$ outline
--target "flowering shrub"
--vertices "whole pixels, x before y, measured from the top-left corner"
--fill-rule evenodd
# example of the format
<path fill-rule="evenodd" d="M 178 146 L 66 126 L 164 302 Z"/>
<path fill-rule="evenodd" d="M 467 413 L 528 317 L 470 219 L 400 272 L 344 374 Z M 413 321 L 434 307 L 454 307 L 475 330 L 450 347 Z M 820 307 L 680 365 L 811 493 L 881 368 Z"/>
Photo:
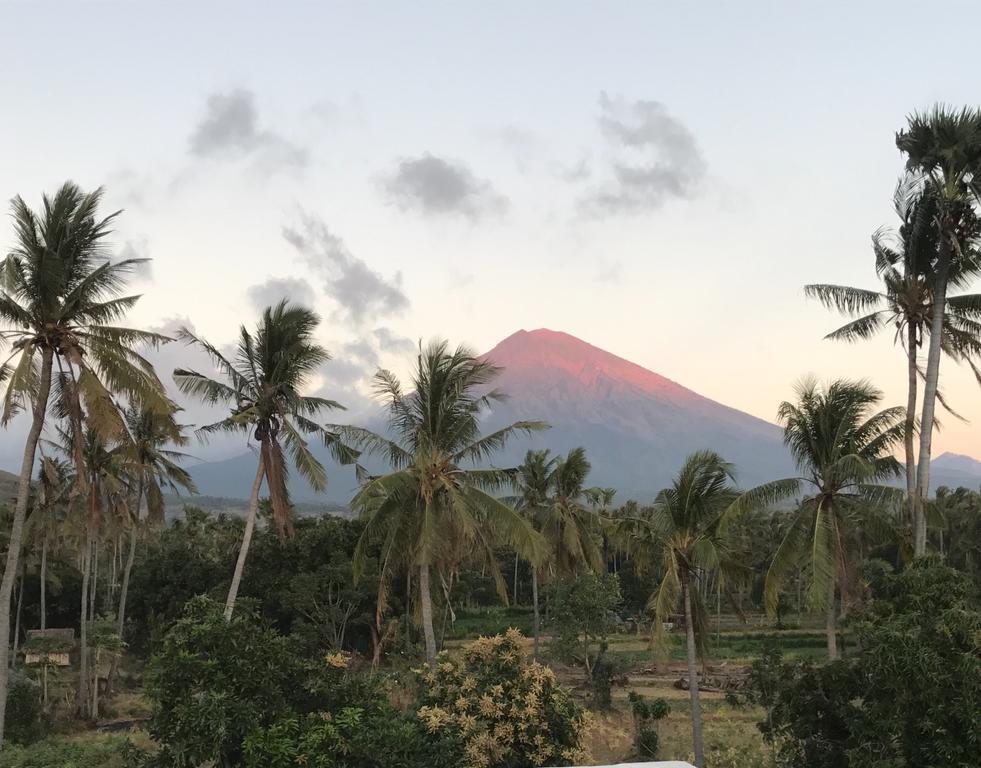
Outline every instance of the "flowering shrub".
<path fill-rule="evenodd" d="M 420 705 L 416 715 L 432 736 L 457 742 L 463 747 L 463 768 L 528 768 L 557 763 L 582 764 L 589 758 L 583 744 L 588 715 L 572 698 L 568 691 L 558 686 L 551 669 L 530 661 L 522 646 L 522 634 L 512 628 L 503 636 L 483 637 L 466 646 L 460 661 L 453 661 L 444 653 L 440 657 L 435 669 L 427 667 L 416 671 L 420 680 Z"/>

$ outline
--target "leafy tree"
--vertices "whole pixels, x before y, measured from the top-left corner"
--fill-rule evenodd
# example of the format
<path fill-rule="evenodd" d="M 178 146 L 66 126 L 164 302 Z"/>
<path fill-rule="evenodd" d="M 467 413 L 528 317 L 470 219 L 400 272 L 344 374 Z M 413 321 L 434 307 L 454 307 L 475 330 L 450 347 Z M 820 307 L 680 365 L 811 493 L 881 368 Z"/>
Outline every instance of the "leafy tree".
<path fill-rule="evenodd" d="M 501 369 L 462 346 L 451 352 L 445 341 L 434 341 L 420 352 L 409 395 L 394 375 L 382 370 L 375 377 L 376 390 L 386 403 L 393 440 L 357 427 L 335 426 L 338 438 L 357 448 L 385 456 L 393 467 L 392 473 L 367 479 L 351 503 L 365 517 L 366 527 L 355 553 L 355 573 L 363 572 L 370 546 L 380 547 L 380 580 L 378 610 L 384 610 L 388 581 L 401 565 L 416 570 L 427 660 L 434 665 L 437 651 L 433 619 L 430 578 L 432 568 L 447 570 L 458 564 L 461 555 L 485 565 L 496 581 L 503 600 L 507 600 L 507 589 L 493 552 L 496 544 L 506 544 L 536 563 L 542 554 L 540 538 L 525 518 L 490 493 L 508 485 L 512 473 L 499 469 L 474 468 L 474 464 L 489 458 L 515 435 L 546 428 L 540 421 L 519 421 L 487 435 L 480 435 L 480 413 L 505 396 L 497 390 L 486 390 Z"/>
<path fill-rule="evenodd" d="M 805 286 L 806 295 L 819 299 L 823 304 L 855 318 L 825 338 L 848 341 L 865 340 L 892 326 L 897 341 L 903 346 L 906 355 L 908 380 L 905 434 L 904 438 L 908 515 L 917 537 L 922 535 L 921 507 L 916 501 L 916 464 L 915 443 L 919 369 L 917 359 L 924 340 L 931 331 L 934 295 L 934 266 L 940 243 L 937 197 L 929 187 L 925 189 L 921 175 L 908 173 L 898 183 L 894 197 L 894 208 L 902 223 L 896 233 L 882 228 L 872 236 L 877 275 L 882 282 L 882 291 L 875 291 L 837 285 L 818 284 Z M 981 352 L 981 294 L 946 296 L 941 351 L 957 360 L 968 362 L 981 383 L 981 372 L 973 361 Z M 965 287 L 981 268 L 975 242 L 965 242 L 961 245 L 976 251 L 969 256 L 952 263 L 948 280 L 951 286 Z M 938 390 L 937 399 L 946 405 Z"/>
<path fill-rule="evenodd" d="M 255 479 L 251 491 L 245 530 L 226 602 L 225 614 L 232 617 L 255 524 L 261 487 L 265 479 L 277 529 L 284 536 L 292 532 L 292 514 L 287 485 L 290 462 L 315 491 L 323 491 L 327 483 L 326 470 L 309 449 L 306 435 L 320 438 L 338 461 L 349 462 L 355 458 L 326 430 L 314 420 L 326 412 L 343 407 L 331 400 L 300 394 L 311 375 L 330 359 L 327 350 L 312 340 L 320 318 L 309 310 L 283 301 L 275 306 L 266 308 L 254 333 L 241 326 L 235 359 L 230 361 L 215 347 L 184 327 L 179 338 L 206 351 L 224 381 L 196 371 L 179 368 L 174 371 L 174 379 L 182 391 L 213 405 L 223 403 L 232 405 L 230 414 L 221 420 L 198 429 L 197 434 L 203 438 L 218 432 L 245 432 L 258 442 L 259 457 Z M 289 460 L 284 455 L 284 446 L 289 452 Z"/>
<path fill-rule="evenodd" d="M 797 385 L 797 402 L 782 402 L 777 414 L 784 427 L 784 439 L 804 476 L 780 481 L 785 490 L 797 495 L 803 487 L 809 489 L 773 558 L 766 577 L 765 598 L 768 611 L 774 612 L 785 583 L 806 561 L 811 577 L 806 601 L 811 608 L 826 610 L 827 649 L 830 660 L 837 657 L 835 589 L 840 586 L 843 600 L 847 598 L 862 532 L 876 526 L 884 529 L 882 506 L 896 495 L 895 490 L 877 483 L 900 474 L 900 466 L 891 453 L 904 437 L 904 409 L 896 407 L 875 411 L 882 398 L 881 392 L 865 381 L 835 380 L 822 389 L 813 379 L 806 379 Z"/>
<path fill-rule="evenodd" d="M 968 597 L 968 582 L 963 575 L 928 558 L 918 560 L 901 573 L 886 578 L 884 588 L 868 610 L 858 612 L 853 621 L 858 647 L 855 656 L 820 666 L 806 662 L 785 666 L 780 674 L 771 721 L 782 764 L 795 768 L 890 768 L 910 766 L 966 768 L 976 765 L 981 743 L 977 720 L 981 705 L 981 613 Z"/>
<path fill-rule="evenodd" d="M 664 698 L 658 698 L 648 701 L 640 694 L 635 691 L 629 691 L 628 700 L 634 724 L 634 747 L 637 758 L 644 760 L 652 760 L 657 757 L 660 742 L 657 726 L 658 721 L 665 718 L 670 712 L 670 706 Z"/>
<path fill-rule="evenodd" d="M 944 331 L 948 308 L 947 291 L 960 275 L 977 274 L 979 267 L 978 239 L 981 235 L 981 226 L 977 214 L 981 174 L 981 109 L 973 108 L 953 109 L 944 105 L 938 105 L 928 112 L 909 115 L 906 129 L 896 134 L 897 148 L 906 156 L 906 169 L 923 175 L 926 192 L 936 203 L 935 217 L 939 240 L 935 258 L 932 262 L 932 301 L 923 403 L 920 421 L 920 440 L 917 470 L 917 503 L 919 510 L 914 540 L 914 555 L 921 556 L 926 552 L 926 521 L 922 509 L 928 497 L 935 408 L 938 397 L 940 360 L 945 338 Z M 971 319 L 959 319 L 958 324 L 976 337 L 978 331 L 977 314 L 981 307 L 975 298 L 961 302 L 960 309 L 972 311 Z"/>
<path fill-rule="evenodd" d="M 36 213 L 18 196 L 11 203 L 17 243 L 0 265 L 0 323 L 5 324 L 0 336 L 12 353 L 0 366 L 0 381 L 7 384 L 0 415 L 2 425 L 30 406 L 32 417 L 21 464 L 16 502 L 0 592 L 0 637 L 9 637 L 11 592 L 19 567 L 24 525 L 39 438 L 45 425 L 54 366 L 71 385 L 71 400 L 84 403 L 97 428 L 111 430 L 114 423 L 112 393 L 163 411 L 168 407 L 163 389 L 150 364 L 134 347 L 139 344 L 155 345 L 167 339 L 159 335 L 114 324 L 139 300 L 137 295 L 122 295 L 129 275 L 141 259 L 110 260 L 106 241 L 117 213 L 100 219 L 97 212 L 103 191 L 85 193 L 69 181 L 52 197 L 44 196 L 42 212 Z M 0 642 L 0 744 L 7 696 L 8 645 Z"/>
<path fill-rule="evenodd" d="M 582 668 L 597 704 L 601 707 L 607 707 L 611 704 L 610 690 L 616 670 L 606 657 L 608 636 L 616 630 L 616 611 L 622 602 L 617 575 L 608 574 L 598 575 L 587 572 L 572 580 L 556 582 L 552 591 L 552 623 L 553 641 L 550 650 L 554 656 Z"/>
<path fill-rule="evenodd" d="M 708 622 L 698 583 L 705 573 L 714 572 L 732 576 L 742 568 L 729 546 L 727 522 L 745 511 L 763 506 L 788 492 L 788 482 L 778 482 L 742 493 L 734 487 L 734 468 L 714 452 L 702 451 L 689 456 L 670 487 L 659 492 L 652 507 L 639 511 L 641 516 L 620 518 L 617 522 L 618 535 L 624 547 L 636 561 L 650 563 L 659 556 L 663 575 L 656 593 L 650 597 L 649 605 L 653 607 L 655 637 L 663 637 L 663 628 L 681 601 L 685 621 L 689 683 L 692 714 L 692 733 L 696 767 L 704 766 L 704 756 L 696 659 L 705 655 L 708 641 Z"/>

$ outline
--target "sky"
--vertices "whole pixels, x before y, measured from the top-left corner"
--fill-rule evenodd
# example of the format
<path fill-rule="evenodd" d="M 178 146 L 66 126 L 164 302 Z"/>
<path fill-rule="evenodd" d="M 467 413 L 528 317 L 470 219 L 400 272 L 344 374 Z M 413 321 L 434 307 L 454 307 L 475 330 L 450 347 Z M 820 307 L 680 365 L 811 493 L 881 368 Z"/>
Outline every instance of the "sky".
<path fill-rule="evenodd" d="M 905 403 L 905 362 L 888 331 L 876 342 L 848 346 L 821 338 L 844 321 L 803 296 L 803 285 L 816 281 L 875 287 L 870 235 L 894 220 L 890 197 L 903 165 L 893 139 L 908 113 L 942 101 L 960 105 L 978 100 L 976 51 L 950 34 L 950 18 L 967 30 L 981 25 L 981 6 L 974 3 L 914 3 L 418 2 L 283 3 L 0 2 L 0 199 L 21 195 L 33 206 L 68 178 L 87 188 L 105 186 L 105 212 L 123 208 L 113 239 L 119 254 L 152 258 L 135 283 L 143 296 L 129 322 L 170 331 L 185 325 L 219 345 L 231 344 L 241 323 L 253 324 L 261 307 L 285 295 L 314 307 L 323 316 L 320 337 L 335 357 L 313 386 L 350 405 L 355 416 L 364 409 L 368 378 L 380 364 L 405 374 L 418 340 L 441 336 L 483 352 L 516 330 L 544 327 L 565 331 L 725 403 L 771 421 L 801 375 L 870 377 L 892 405 Z M 941 387 L 968 422 L 946 418 L 934 448 L 981 457 L 981 394 L 970 371 L 945 361 Z M 156 356 L 161 371 L 200 360 L 173 344 Z M 15 430 L 0 438 L 0 466 L 13 467 L 20 450 Z M 206 459 L 241 452 L 242 443 L 227 442 L 195 450 Z M 0 221 L 0 249 L 11 245 L 12 227 Z M 210 415 L 190 408 L 187 417 L 197 424 Z"/>

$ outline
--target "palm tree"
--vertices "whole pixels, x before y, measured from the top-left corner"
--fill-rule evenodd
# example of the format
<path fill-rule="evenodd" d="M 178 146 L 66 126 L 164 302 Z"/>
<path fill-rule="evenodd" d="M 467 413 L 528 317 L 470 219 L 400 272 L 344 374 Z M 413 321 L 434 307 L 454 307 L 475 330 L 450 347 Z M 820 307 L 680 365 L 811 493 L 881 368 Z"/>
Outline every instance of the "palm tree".
<path fill-rule="evenodd" d="M 86 194 L 69 181 L 52 197 L 44 196 L 42 212 L 35 214 L 19 196 L 11 202 L 17 243 L 0 265 L 0 321 L 5 327 L 0 333 L 0 341 L 10 345 L 11 355 L 0 364 L 0 383 L 7 382 L 0 413 L 0 424 L 6 425 L 17 413 L 30 407 L 32 419 L 23 454 L 8 550 L 0 590 L 0 638 L 9 637 L 10 599 L 22 545 L 23 530 L 38 442 L 45 424 L 54 365 L 72 379 L 76 399 L 83 401 L 93 415 L 112 411 L 111 392 L 151 407 L 164 408 L 163 388 L 149 363 L 133 347 L 137 344 L 155 345 L 167 339 L 160 335 L 114 325 L 140 297 L 122 295 L 130 272 L 143 259 L 111 260 L 105 244 L 116 213 L 102 219 L 97 216 L 102 190 Z M 0 641 L 0 745 L 2 742 L 7 689 L 8 644 Z"/>
<path fill-rule="evenodd" d="M 617 520 L 616 533 L 623 547 L 639 566 L 647 566 L 658 557 L 664 574 L 648 605 L 653 608 L 655 637 L 663 642 L 663 627 L 681 602 L 684 612 L 695 765 L 701 768 L 704 764 L 704 750 L 701 724 L 697 660 L 705 658 L 709 633 L 707 610 L 702 601 L 699 584 L 711 571 L 732 576 L 742 569 L 728 541 L 727 522 L 745 510 L 763 506 L 788 492 L 787 484 L 778 482 L 742 493 L 735 488 L 734 468 L 713 451 L 700 451 L 689 456 L 671 486 L 660 491 L 651 507 L 637 512 L 638 516 L 624 517 Z"/>
<path fill-rule="evenodd" d="M 881 292 L 837 285 L 819 284 L 805 286 L 805 294 L 818 299 L 827 307 L 852 316 L 853 320 L 828 335 L 828 339 L 851 341 L 866 340 L 891 325 L 895 330 L 895 338 L 904 348 L 907 360 L 908 393 L 904 442 L 907 490 L 907 512 L 915 538 L 926 535 L 921 506 L 916 503 L 915 426 L 919 370 L 917 355 L 932 325 L 934 266 L 939 244 L 936 197 L 924 188 L 922 177 L 908 173 L 899 181 L 894 196 L 894 208 L 902 223 L 896 234 L 881 228 L 873 236 L 876 271 L 883 284 Z M 981 383 L 981 372 L 971 358 L 981 354 L 981 294 L 946 297 L 941 348 L 947 355 L 969 364 Z M 964 287 L 981 269 L 981 258 L 962 259 L 955 263 L 948 279 L 951 285 Z M 937 396 L 942 405 L 946 405 L 938 391 Z"/>
<path fill-rule="evenodd" d="M 920 446 L 917 469 L 916 500 L 918 512 L 914 543 L 914 555 L 921 556 L 926 552 L 926 527 L 923 509 L 929 494 L 930 467 L 944 325 L 946 316 L 947 292 L 952 276 L 976 270 L 979 225 L 976 207 L 981 189 L 981 108 L 964 108 L 959 111 L 940 104 L 927 113 L 909 115 L 907 128 L 896 135 L 897 148 L 906 156 L 906 169 L 923 175 L 928 193 L 935 199 L 937 208 L 935 216 L 939 242 L 936 257 L 932 264 L 933 311 L 930 320 L 930 334 L 920 426 Z"/>
<path fill-rule="evenodd" d="M 124 413 L 129 435 L 131 471 L 135 478 L 131 510 L 132 518 L 129 522 L 129 548 L 121 585 L 117 613 L 117 635 L 123 637 L 129 582 L 135 558 L 142 504 L 146 500 L 148 523 L 161 526 L 164 522 L 164 507 L 163 488 L 194 493 L 196 489 L 189 473 L 180 464 L 189 456 L 170 447 L 186 445 L 187 439 L 171 414 L 152 411 L 133 404 Z"/>
<path fill-rule="evenodd" d="M 549 449 L 528 451 L 522 463 L 517 468 L 511 483 L 516 495 L 507 500 L 519 512 L 531 521 L 538 531 L 539 523 L 550 502 L 550 488 L 557 457 L 551 457 Z M 533 628 L 534 659 L 537 659 L 540 645 L 540 625 L 538 568 L 532 567 L 532 588 L 534 623 Z"/>
<path fill-rule="evenodd" d="M 47 612 L 47 567 L 51 547 L 63 522 L 68 504 L 71 487 L 70 464 L 55 457 L 43 456 L 37 478 L 32 530 L 40 550 L 39 563 L 40 603 L 40 630 L 46 630 Z"/>
<path fill-rule="evenodd" d="M 266 482 L 274 522 L 281 536 L 292 534 L 292 513 L 287 484 L 290 463 L 315 491 L 324 491 L 327 483 L 327 471 L 310 450 L 307 437 L 319 437 L 334 457 L 343 462 L 351 462 L 357 457 L 337 441 L 335 436 L 313 420 L 328 411 L 343 407 L 332 400 L 300 394 L 311 376 L 330 359 L 328 351 L 313 340 L 320 319 L 313 311 L 284 301 L 264 310 L 254 333 L 241 326 L 235 358 L 231 361 L 215 347 L 185 328 L 180 331 L 181 340 L 204 349 L 224 381 L 196 371 L 178 368 L 174 372 L 174 380 L 182 391 L 213 405 L 222 403 L 231 405 L 231 414 L 216 422 L 199 428 L 196 433 L 203 439 L 217 432 L 243 432 L 257 441 L 259 454 L 255 478 L 251 491 L 245 529 L 225 606 L 226 619 L 232 616 L 255 524 L 262 482 Z"/>
<path fill-rule="evenodd" d="M 388 582 L 397 568 L 404 566 L 417 571 L 420 608 L 428 662 L 434 665 L 437 654 L 430 585 L 431 568 L 444 566 L 462 551 L 488 568 L 505 603 L 508 594 L 494 554 L 494 545 L 506 543 L 535 565 L 543 552 L 540 538 L 525 518 L 490 493 L 509 484 L 514 471 L 474 466 L 505 446 L 514 435 L 545 429 L 543 422 L 520 421 L 486 435 L 480 433 L 481 413 L 506 396 L 489 387 L 501 369 L 462 346 L 451 352 L 445 341 L 435 341 L 420 351 L 410 393 L 405 393 L 399 380 L 388 371 L 379 371 L 375 379 L 376 391 L 387 405 L 389 426 L 396 439 L 390 439 L 364 429 L 339 425 L 333 427 L 339 439 L 359 449 L 386 457 L 394 471 L 382 476 L 367 478 L 351 503 L 368 521 L 353 556 L 356 573 L 362 573 L 370 547 L 380 546 L 379 610 L 383 610 Z"/>
<path fill-rule="evenodd" d="M 784 440 L 804 476 L 781 481 L 798 494 L 808 489 L 773 558 L 765 579 L 765 601 L 769 612 L 774 612 L 785 583 L 806 563 L 810 566 L 811 577 L 807 597 L 809 608 L 826 610 L 827 651 L 830 659 L 837 658 L 835 590 L 840 585 L 844 602 L 850 584 L 854 536 L 879 519 L 876 510 L 895 498 L 898 491 L 878 483 L 900 474 L 902 468 L 892 454 L 905 435 L 905 410 L 901 406 L 875 410 L 882 398 L 881 392 L 865 381 L 835 380 L 822 389 L 813 379 L 805 379 L 796 386 L 797 402 L 782 402 L 777 414 L 784 427 Z"/>

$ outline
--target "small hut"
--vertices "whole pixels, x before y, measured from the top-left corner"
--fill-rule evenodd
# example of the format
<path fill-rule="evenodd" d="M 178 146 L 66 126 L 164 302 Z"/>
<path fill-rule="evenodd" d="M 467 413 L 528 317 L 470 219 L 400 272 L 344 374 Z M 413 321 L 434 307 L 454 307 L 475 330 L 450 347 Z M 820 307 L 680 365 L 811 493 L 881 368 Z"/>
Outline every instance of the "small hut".
<path fill-rule="evenodd" d="M 64 667 L 70 666 L 70 655 L 75 646 L 75 634 L 73 628 L 51 628 L 43 630 L 28 630 L 23 648 L 25 664 Z"/>

